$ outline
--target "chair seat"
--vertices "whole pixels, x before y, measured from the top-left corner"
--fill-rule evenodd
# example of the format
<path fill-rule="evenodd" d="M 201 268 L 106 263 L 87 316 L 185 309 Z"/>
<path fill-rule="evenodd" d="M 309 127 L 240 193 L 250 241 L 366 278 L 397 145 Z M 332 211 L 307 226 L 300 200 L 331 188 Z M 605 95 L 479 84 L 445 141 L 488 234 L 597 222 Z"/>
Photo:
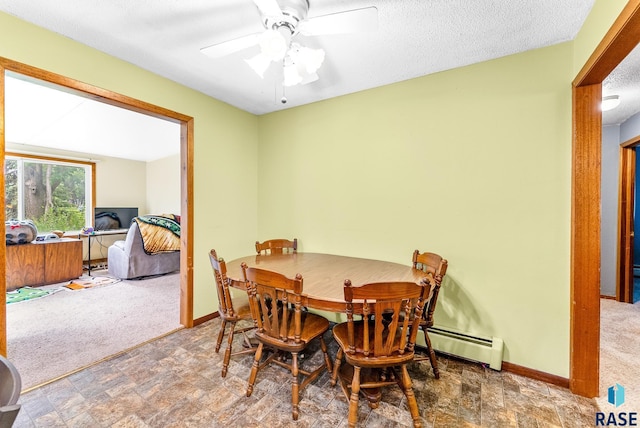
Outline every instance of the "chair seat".
<path fill-rule="evenodd" d="M 346 352 L 349 348 L 348 333 L 348 323 L 342 323 L 335 325 L 332 331 L 335 340 L 342 349 L 346 349 L 344 354 L 348 363 L 362 367 L 368 367 L 372 368 L 389 366 L 389 361 L 392 357 L 399 364 L 403 364 L 414 359 L 414 352 L 406 350 L 402 353 L 397 352 L 377 359 L 372 350 L 368 356 L 364 354 L 364 321 L 356 321 L 353 323 L 354 329 L 354 335 L 355 353 Z M 369 340 L 372 345 L 375 338 L 375 332 L 374 323 L 370 321 L 369 336 Z M 402 332 L 399 328 L 396 332 L 396 339 L 399 339 Z"/>
<path fill-rule="evenodd" d="M 231 316 L 220 308 L 219 313 L 221 319 L 231 322 L 242 320 L 252 319 L 248 295 L 244 293 L 233 296 L 233 306 L 234 314 L 235 315 Z"/>
<path fill-rule="evenodd" d="M 296 343 L 294 339 L 294 334 L 295 324 L 293 318 L 293 313 L 290 314 L 289 327 L 287 337 L 290 339 L 285 343 L 279 337 L 275 338 L 265 332 L 261 332 L 258 328 L 255 333 L 255 337 L 267 345 L 272 347 L 290 352 L 298 352 L 303 350 L 310 341 L 323 334 L 329 329 L 330 323 L 326 318 L 305 311 L 301 315 L 303 328 L 300 335 L 300 342 Z"/>

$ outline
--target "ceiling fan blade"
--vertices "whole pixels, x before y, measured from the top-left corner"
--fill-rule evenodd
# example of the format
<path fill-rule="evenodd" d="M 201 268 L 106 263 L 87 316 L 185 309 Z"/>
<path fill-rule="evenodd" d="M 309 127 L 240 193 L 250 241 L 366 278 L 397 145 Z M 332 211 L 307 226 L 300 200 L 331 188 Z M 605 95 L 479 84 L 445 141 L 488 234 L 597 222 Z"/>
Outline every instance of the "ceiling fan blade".
<path fill-rule="evenodd" d="M 242 50 L 255 45 L 259 43 L 259 35 L 262 33 L 256 33 L 227 41 L 202 48 L 201 52 L 206 55 L 213 58 L 219 58 Z"/>
<path fill-rule="evenodd" d="M 282 11 L 279 5 L 276 0 L 253 0 L 263 16 L 275 17 L 282 15 Z"/>
<path fill-rule="evenodd" d="M 331 14 L 310 18 L 301 22 L 299 28 L 301 33 L 308 36 L 321 35 L 340 34 L 376 31 L 378 26 L 377 11 L 377 7 L 370 7 Z"/>

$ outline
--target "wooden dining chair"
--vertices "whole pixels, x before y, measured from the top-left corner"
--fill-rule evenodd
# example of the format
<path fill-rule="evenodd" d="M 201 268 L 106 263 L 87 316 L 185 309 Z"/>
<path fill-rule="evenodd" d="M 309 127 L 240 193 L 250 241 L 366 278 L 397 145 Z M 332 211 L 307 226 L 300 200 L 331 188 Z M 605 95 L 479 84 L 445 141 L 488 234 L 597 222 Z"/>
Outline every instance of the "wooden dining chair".
<path fill-rule="evenodd" d="M 230 290 L 229 280 L 227 274 L 226 264 L 223 258 L 218 258 L 216 252 L 213 248 L 209 254 L 210 261 L 212 266 L 217 289 L 218 301 L 218 312 L 221 320 L 221 324 L 216 343 L 215 352 L 218 353 L 225 335 L 226 328 L 229 327 L 227 335 L 227 345 L 224 356 L 221 377 L 226 377 L 231 356 L 251 353 L 255 353 L 257 349 L 251 342 L 247 332 L 255 329 L 252 319 L 248 296 L 247 293 L 237 293 L 237 295 L 232 297 Z M 236 333 L 242 334 L 244 341 L 243 348 L 234 352 L 232 349 L 234 337 Z M 250 325 L 236 330 L 236 323 L 243 320 L 250 321 Z"/>
<path fill-rule="evenodd" d="M 418 284 L 411 282 L 392 282 L 370 283 L 354 288 L 349 279 L 344 282 L 344 298 L 347 303 L 347 321 L 334 326 L 333 335 L 339 346 L 332 375 L 331 384 L 335 385 L 338 380 L 349 403 L 348 427 L 356 427 L 360 389 L 378 388 L 393 384 L 397 384 L 405 395 L 408 407 L 415 427 L 421 427 L 420 415 L 411 380 L 406 365 L 413 360 L 415 342 L 424 307 L 431 295 L 434 285 L 427 276 Z M 341 368 L 343 357 L 348 365 Z M 355 320 L 354 315 L 359 316 L 360 320 Z"/>
<path fill-rule="evenodd" d="M 297 420 L 299 415 L 299 391 L 319 376 L 325 368 L 331 374 L 331 363 L 323 335 L 329 328 L 329 321 L 322 317 L 302 310 L 301 299 L 302 301 L 303 280 L 299 273 L 292 279 L 275 272 L 249 267 L 243 262 L 242 267 L 243 277 L 247 284 L 252 315 L 257 328 L 255 336 L 259 342 L 250 375 L 246 394 L 248 398 L 252 393 L 258 372 L 272 362 L 286 368 L 293 374 L 291 396 L 293 420 Z M 319 339 L 321 349 L 324 354 L 324 363 L 311 371 L 299 368 L 299 353 L 306 349 L 314 339 Z M 263 362 L 262 360 L 264 350 L 271 352 Z M 291 354 L 291 363 L 287 362 L 283 355 Z M 299 376 L 304 379 L 299 383 Z"/>
<path fill-rule="evenodd" d="M 420 326 L 424 333 L 425 342 L 428 356 L 416 355 L 415 361 L 421 361 L 429 358 L 436 380 L 440 377 L 436 356 L 431 343 L 427 330 L 434 325 L 434 313 L 440 288 L 448 266 L 448 261 L 444 259 L 438 254 L 428 252 L 420 253 L 419 250 L 415 250 L 412 257 L 413 268 L 432 274 L 434 279 L 435 285 L 432 298 L 423 314 L 423 320 Z"/>
<path fill-rule="evenodd" d="M 282 239 L 274 239 L 265 241 L 261 243 L 257 240 L 255 245 L 257 253 L 265 255 L 272 254 L 295 253 L 297 252 L 297 237 L 292 240 Z"/>

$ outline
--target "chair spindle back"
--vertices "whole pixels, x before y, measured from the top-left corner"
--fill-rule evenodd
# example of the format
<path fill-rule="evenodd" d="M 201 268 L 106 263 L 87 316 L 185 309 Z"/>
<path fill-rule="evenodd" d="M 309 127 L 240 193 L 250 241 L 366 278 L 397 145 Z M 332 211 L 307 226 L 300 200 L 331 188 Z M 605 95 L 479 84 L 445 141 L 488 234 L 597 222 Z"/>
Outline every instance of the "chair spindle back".
<path fill-rule="evenodd" d="M 274 239 L 265 241 L 261 243 L 257 241 L 255 245 L 257 253 L 265 255 L 274 254 L 293 253 L 297 253 L 297 237 L 292 240 L 282 239 Z"/>
<path fill-rule="evenodd" d="M 217 289 L 218 300 L 219 302 L 218 309 L 221 314 L 230 317 L 234 317 L 234 309 L 230 291 L 229 288 L 229 280 L 227 277 L 227 272 L 226 263 L 223 258 L 218 258 L 217 254 L 215 249 L 212 249 L 209 254 L 210 261 L 212 266 Z"/>
<path fill-rule="evenodd" d="M 279 273 L 257 268 L 252 268 L 243 263 L 242 268 L 244 279 L 247 284 L 252 315 L 259 332 L 267 335 L 283 342 L 301 343 L 302 313 L 301 295 L 303 288 L 303 277 L 298 273 L 295 278 L 291 279 Z"/>
<path fill-rule="evenodd" d="M 347 313 L 348 345 L 347 353 L 361 352 L 366 356 L 372 355 L 377 358 L 403 354 L 407 351 L 413 351 L 419 326 L 422 316 L 425 304 L 431 296 L 434 284 L 426 277 L 420 284 L 409 282 L 392 282 L 370 283 L 357 287 L 353 287 L 350 280 L 346 280 L 344 284 L 344 297 L 347 304 Z M 354 301 L 362 302 L 362 311 L 356 315 L 362 315 L 363 323 L 363 338 L 354 338 L 354 308 L 360 305 L 353 305 Z"/>
<path fill-rule="evenodd" d="M 434 314 L 436 307 L 439 291 L 448 267 L 448 261 L 437 254 L 428 252 L 420 253 L 419 250 L 415 250 L 413 254 L 413 268 L 432 274 L 434 279 L 435 285 L 433 295 L 425 312 L 423 317 L 427 323 L 426 327 L 432 327 L 434 322 Z"/>

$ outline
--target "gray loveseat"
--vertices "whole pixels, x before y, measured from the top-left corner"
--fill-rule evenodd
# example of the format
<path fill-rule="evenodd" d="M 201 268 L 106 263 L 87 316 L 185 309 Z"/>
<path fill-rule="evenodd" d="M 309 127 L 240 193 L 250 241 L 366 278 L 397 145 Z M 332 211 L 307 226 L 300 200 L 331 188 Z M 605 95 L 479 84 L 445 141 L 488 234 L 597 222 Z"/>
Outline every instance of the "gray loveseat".
<path fill-rule="evenodd" d="M 150 255 L 144 252 L 142 237 L 136 221 L 132 223 L 124 241 L 117 241 L 108 248 L 108 272 L 117 278 L 122 279 L 129 279 L 169 273 L 180 270 L 180 251 Z"/>

